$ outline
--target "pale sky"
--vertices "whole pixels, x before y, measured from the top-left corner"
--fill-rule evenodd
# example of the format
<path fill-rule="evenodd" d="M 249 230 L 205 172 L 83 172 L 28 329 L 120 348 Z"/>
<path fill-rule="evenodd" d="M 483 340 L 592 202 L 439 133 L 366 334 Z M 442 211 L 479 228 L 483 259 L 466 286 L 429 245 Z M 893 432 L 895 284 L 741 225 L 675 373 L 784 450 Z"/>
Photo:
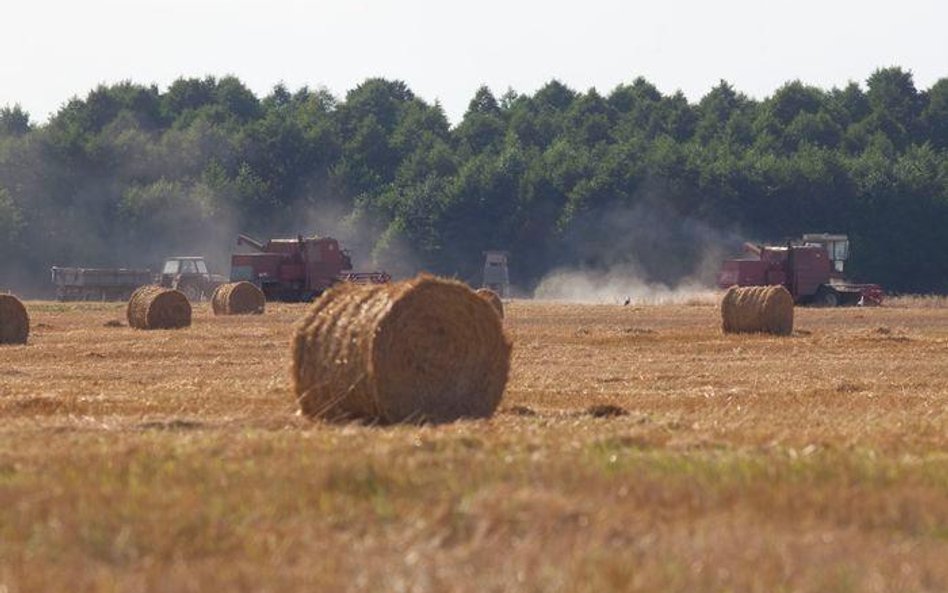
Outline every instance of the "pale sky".
<path fill-rule="evenodd" d="M 428 101 L 440 100 L 452 122 L 457 123 L 478 86 L 485 83 L 499 95 L 507 89 L 531 93 L 554 77 L 578 91 L 595 86 L 602 93 L 642 75 L 665 93 L 681 90 L 695 102 L 723 78 L 752 97 L 762 98 L 793 78 L 825 88 L 863 81 L 878 67 L 898 65 L 914 72 L 917 87 L 924 90 L 948 73 L 948 2 L 941 0 L 861 1 L 673 0 L 645 2 L 608 0 L 564 1 L 481 0 L 462 3 L 433 0 L 268 0 L 4 0 L 0 44 L 0 106 L 19 103 L 41 122 L 72 96 L 83 97 L 98 84 L 128 80 L 165 87 L 177 77 L 235 74 L 260 97 L 282 80 L 292 91 L 303 85 L 325 87 L 339 97 L 369 76 L 403 79 L 415 93 Z"/>

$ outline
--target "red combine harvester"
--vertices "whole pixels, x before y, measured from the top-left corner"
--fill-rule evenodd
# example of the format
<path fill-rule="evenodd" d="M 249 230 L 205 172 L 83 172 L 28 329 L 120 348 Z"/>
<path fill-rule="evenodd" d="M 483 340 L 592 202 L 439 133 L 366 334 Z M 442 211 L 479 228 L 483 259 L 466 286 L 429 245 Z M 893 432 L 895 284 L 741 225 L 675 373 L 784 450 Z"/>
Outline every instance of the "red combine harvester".
<path fill-rule="evenodd" d="M 849 241 L 847 235 L 805 234 L 801 241 L 794 241 L 783 247 L 745 244 L 746 257 L 723 262 L 718 283 L 721 288 L 733 286 L 784 285 L 793 296 L 796 303 L 830 307 L 852 305 L 881 305 L 884 295 L 882 288 L 875 284 L 856 284 L 846 281 L 843 275 L 844 264 L 849 255 Z"/>
<path fill-rule="evenodd" d="M 263 244 L 245 235 L 238 235 L 237 244 L 251 247 L 256 253 L 233 254 L 231 260 L 231 281 L 249 281 L 259 286 L 268 300 L 297 302 L 311 300 L 333 285 L 339 282 L 352 282 L 380 284 L 389 282 L 391 278 L 386 272 L 353 272 L 349 252 L 340 248 L 338 241 L 332 238 L 306 238 L 299 236 L 295 239 L 272 239 Z"/>

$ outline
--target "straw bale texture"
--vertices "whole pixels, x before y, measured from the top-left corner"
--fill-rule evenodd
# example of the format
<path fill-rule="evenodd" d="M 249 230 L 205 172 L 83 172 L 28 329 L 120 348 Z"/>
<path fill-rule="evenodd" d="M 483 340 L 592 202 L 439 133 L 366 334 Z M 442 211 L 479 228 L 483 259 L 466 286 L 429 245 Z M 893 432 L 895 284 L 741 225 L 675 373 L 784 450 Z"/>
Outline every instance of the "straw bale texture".
<path fill-rule="evenodd" d="M 738 287 L 734 286 L 728 290 L 721 302 L 722 326 L 724 333 L 768 333 L 780 335 L 790 335 L 793 330 L 794 308 L 793 298 L 787 289 L 782 286 L 766 286 Z"/>
<path fill-rule="evenodd" d="M 424 275 L 408 281 L 383 285 L 340 284 L 318 298 L 297 328 L 292 344 L 291 382 L 302 414 L 336 420 L 357 418 L 382 423 L 407 422 L 444 422 L 466 417 L 490 417 L 500 403 L 508 377 L 511 347 L 499 318 L 490 305 L 463 283 Z"/>
<path fill-rule="evenodd" d="M 218 315 L 262 314 L 265 309 L 266 300 L 262 291 L 255 285 L 249 282 L 242 281 L 233 283 L 226 283 L 217 287 L 213 293 L 211 300 L 213 314 Z"/>
<path fill-rule="evenodd" d="M 491 304 L 501 319 L 504 319 L 504 308 L 502 300 L 496 292 L 486 288 L 483 288 L 476 290 L 476 294 Z"/>
<path fill-rule="evenodd" d="M 186 296 L 177 290 L 150 285 L 139 288 L 134 292 L 128 302 L 127 315 L 129 326 L 138 329 L 175 329 L 191 326 L 191 306 Z"/>
<path fill-rule="evenodd" d="M 10 295 L 0 295 L 0 344 L 26 344 L 30 329 L 30 322 L 28 314 L 23 304 L 17 297 Z"/>

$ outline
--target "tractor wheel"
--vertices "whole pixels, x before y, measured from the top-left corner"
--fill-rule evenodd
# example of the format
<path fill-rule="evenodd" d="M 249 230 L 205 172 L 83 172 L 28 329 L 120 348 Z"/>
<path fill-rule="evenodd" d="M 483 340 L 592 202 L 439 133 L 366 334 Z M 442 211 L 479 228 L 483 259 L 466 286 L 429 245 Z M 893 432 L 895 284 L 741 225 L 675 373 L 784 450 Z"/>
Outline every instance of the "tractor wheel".
<path fill-rule="evenodd" d="M 816 304 L 821 307 L 837 307 L 839 304 L 839 294 L 833 288 L 822 287 L 817 293 L 815 300 Z"/>
<path fill-rule="evenodd" d="M 203 299 L 203 294 L 199 287 L 193 284 L 188 283 L 176 287 L 176 289 L 183 293 L 190 302 L 199 302 Z"/>

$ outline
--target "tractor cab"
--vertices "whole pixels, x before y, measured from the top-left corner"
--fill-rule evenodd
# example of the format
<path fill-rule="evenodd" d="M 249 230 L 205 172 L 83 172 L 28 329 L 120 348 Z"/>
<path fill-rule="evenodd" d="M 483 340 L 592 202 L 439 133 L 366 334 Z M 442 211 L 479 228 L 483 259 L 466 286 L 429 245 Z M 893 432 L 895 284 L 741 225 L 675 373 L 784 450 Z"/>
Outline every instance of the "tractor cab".
<path fill-rule="evenodd" d="M 825 249 L 833 266 L 833 270 L 838 274 L 844 273 L 844 265 L 849 256 L 849 249 L 850 243 L 847 235 L 837 234 L 819 233 L 817 234 L 804 234 L 802 238 L 804 245 L 814 245 L 819 246 Z"/>
<path fill-rule="evenodd" d="M 203 257 L 174 257 L 166 260 L 163 267 L 162 272 L 162 276 L 170 276 L 185 275 L 189 276 L 200 275 L 208 275 L 208 269 L 205 261 Z"/>
<path fill-rule="evenodd" d="M 198 301 L 210 297 L 216 287 L 227 280 L 225 278 L 210 274 L 204 256 L 178 256 L 166 259 L 156 283 L 162 286 L 178 290 L 185 294 L 189 300 Z"/>

